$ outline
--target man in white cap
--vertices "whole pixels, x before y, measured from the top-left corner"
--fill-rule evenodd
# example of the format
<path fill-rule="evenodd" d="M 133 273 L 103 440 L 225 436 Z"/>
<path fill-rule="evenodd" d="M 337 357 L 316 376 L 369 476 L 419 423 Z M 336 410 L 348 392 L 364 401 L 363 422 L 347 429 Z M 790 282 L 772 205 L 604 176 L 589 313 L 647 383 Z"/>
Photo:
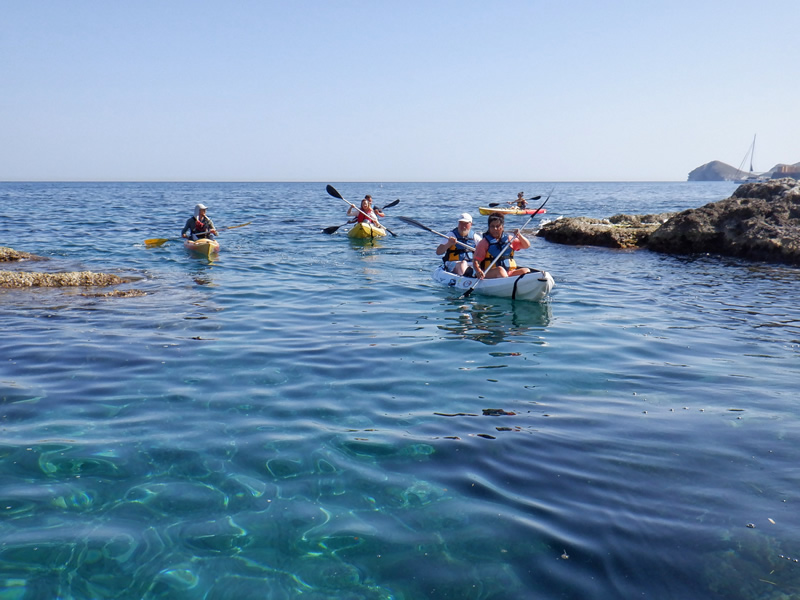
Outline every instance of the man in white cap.
<path fill-rule="evenodd" d="M 478 234 L 471 233 L 472 219 L 470 213 L 462 213 L 459 217 L 457 227 L 450 232 L 450 237 L 436 248 L 436 255 L 442 255 L 446 270 L 457 275 L 472 276 L 470 264 L 472 260 L 472 253 L 481 238 Z"/>
<path fill-rule="evenodd" d="M 199 203 L 195 206 L 194 215 L 187 220 L 181 233 L 182 237 L 194 240 L 205 238 L 213 239 L 217 232 L 211 219 L 206 214 L 207 208 L 203 203 Z"/>

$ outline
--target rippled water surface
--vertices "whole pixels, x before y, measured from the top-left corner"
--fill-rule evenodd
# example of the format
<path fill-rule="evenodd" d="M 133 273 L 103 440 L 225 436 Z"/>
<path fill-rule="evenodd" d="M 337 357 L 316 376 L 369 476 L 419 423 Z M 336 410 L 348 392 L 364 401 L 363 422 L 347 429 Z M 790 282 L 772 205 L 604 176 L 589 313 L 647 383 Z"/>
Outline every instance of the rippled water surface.
<path fill-rule="evenodd" d="M 366 184 L 330 182 L 351 202 L 371 192 L 378 207 L 400 198 L 384 221 L 398 236 L 365 243 L 319 229 L 345 223 L 347 204 L 325 193 L 325 183 L 243 184 L 0 183 L 1 244 L 50 258 L 45 262 L 2 265 L 4 269 L 111 272 L 134 279 L 116 289 L 146 292 L 136 297 L 103 296 L 107 289 L 0 289 L 0 598 L 341 599 L 530 599 L 709 598 L 774 600 L 800 595 L 800 436 L 798 397 L 800 346 L 800 269 L 713 256 L 686 257 L 551 244 L 539 238 L 518 258 L 552 273 L 557 286 L 544 304 L 472 296 L 465 300 L 430 280 L 440 238 L 391 217 L 407 215 L 442 233 L 450 230 L 458 214 L 469 210 L 482 230 L 477 206 L 552 191 L 545 217 L 665 212 L 693 208 L 731 195 L 733 184 L 670 183 L 470 184 Z M 221 233 L 222 252 L 214 263 L 188 254 L 177 240 L 146 249 L 146 238 L 178 236 L 184 221 L 201 200 L 219 227 L 253 222 Z"/>

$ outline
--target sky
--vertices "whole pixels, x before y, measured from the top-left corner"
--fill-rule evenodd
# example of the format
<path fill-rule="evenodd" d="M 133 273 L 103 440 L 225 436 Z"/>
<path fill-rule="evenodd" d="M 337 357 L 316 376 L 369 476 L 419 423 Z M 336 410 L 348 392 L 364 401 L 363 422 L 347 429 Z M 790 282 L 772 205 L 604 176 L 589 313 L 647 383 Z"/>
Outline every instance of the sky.
<path fill-rule="evenodd" d="M 549 0 L 136 0 L 4 0 L 0 28 L 0 181 L 418 181 L 685 181 L 690 170 L 716 159 L 738 168 L 756 134 L 755 170 L 800 161 L 799 0 L 576 0 L 568 2 Z"/>

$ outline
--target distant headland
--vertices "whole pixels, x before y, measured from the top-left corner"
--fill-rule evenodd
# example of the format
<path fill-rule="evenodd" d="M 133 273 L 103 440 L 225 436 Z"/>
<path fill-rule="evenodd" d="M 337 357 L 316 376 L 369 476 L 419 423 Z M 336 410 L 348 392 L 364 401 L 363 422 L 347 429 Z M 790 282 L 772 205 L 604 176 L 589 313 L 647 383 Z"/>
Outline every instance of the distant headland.
<path fill-rule="evenodd" d="M 751 182 L 764 181 L 772 179 L 791 178 L 800 180 L 800 162 L 792 164 L 778 164 L 768 171 L 760 173 L 746 172 L 731 166 L 723 162 L 714 160 L 694 169 L 688 175 L 688 181 L 718 181 Z"/>

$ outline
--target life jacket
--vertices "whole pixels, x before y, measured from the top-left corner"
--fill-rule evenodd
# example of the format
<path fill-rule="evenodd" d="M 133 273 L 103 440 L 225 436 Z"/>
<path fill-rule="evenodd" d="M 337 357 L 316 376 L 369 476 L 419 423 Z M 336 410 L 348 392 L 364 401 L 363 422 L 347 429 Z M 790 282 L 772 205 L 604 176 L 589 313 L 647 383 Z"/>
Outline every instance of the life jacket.
<path fill-rule="evenodd" d="M 472 252 L 457 244 L 448 248 L 443 256 L 443 262 L 447 263 L 451 261 L 457 262 L 462 261 L 472 262 Z M 470 233 L 469 237 L 463 237 L 459 234 L 458 228 L 454 228 L 449 234 L 459 242 L 466 245 L 472 246 L 476 243 L 474 239 L 474 234 Z"/>
<path fill-rule="evenodd" d="M 508 236 L 505 232 L 499 240 L 495 238 L 487 231 L 483 236 L 489 245 L 487 249 L 485 258 L 481 263 L 481 269 L 486 270 L 496 257 L 500 255 L 504 247 L 508 244 L 509 240 Z M 494 266 L 502 266 L 507 270 L 516 268 L 516 263 L 514 259 L 514 250 L 510 245 L 501 258 L 497 261 Z"/>
<path fill-rule="evenodd" d="M 377 224 L 377 217 L 374 211 L 371 210 L 369 211 L 358 212 L 356 218 L 358 223 L 361 223 L 365 221 L 369 221 L 373 224 Z M 364 213 L 366 213 L 366 217 Z"/>
<path fill-rule="evenodd" d="M 197 217 L 193 217 L 193 221 L 191 227 L 191 232 L 195 240 L 207 237 L 209 232 L 211 228 L 208 222 L 208 217 L 204 216 L 201 220 Z"/>

